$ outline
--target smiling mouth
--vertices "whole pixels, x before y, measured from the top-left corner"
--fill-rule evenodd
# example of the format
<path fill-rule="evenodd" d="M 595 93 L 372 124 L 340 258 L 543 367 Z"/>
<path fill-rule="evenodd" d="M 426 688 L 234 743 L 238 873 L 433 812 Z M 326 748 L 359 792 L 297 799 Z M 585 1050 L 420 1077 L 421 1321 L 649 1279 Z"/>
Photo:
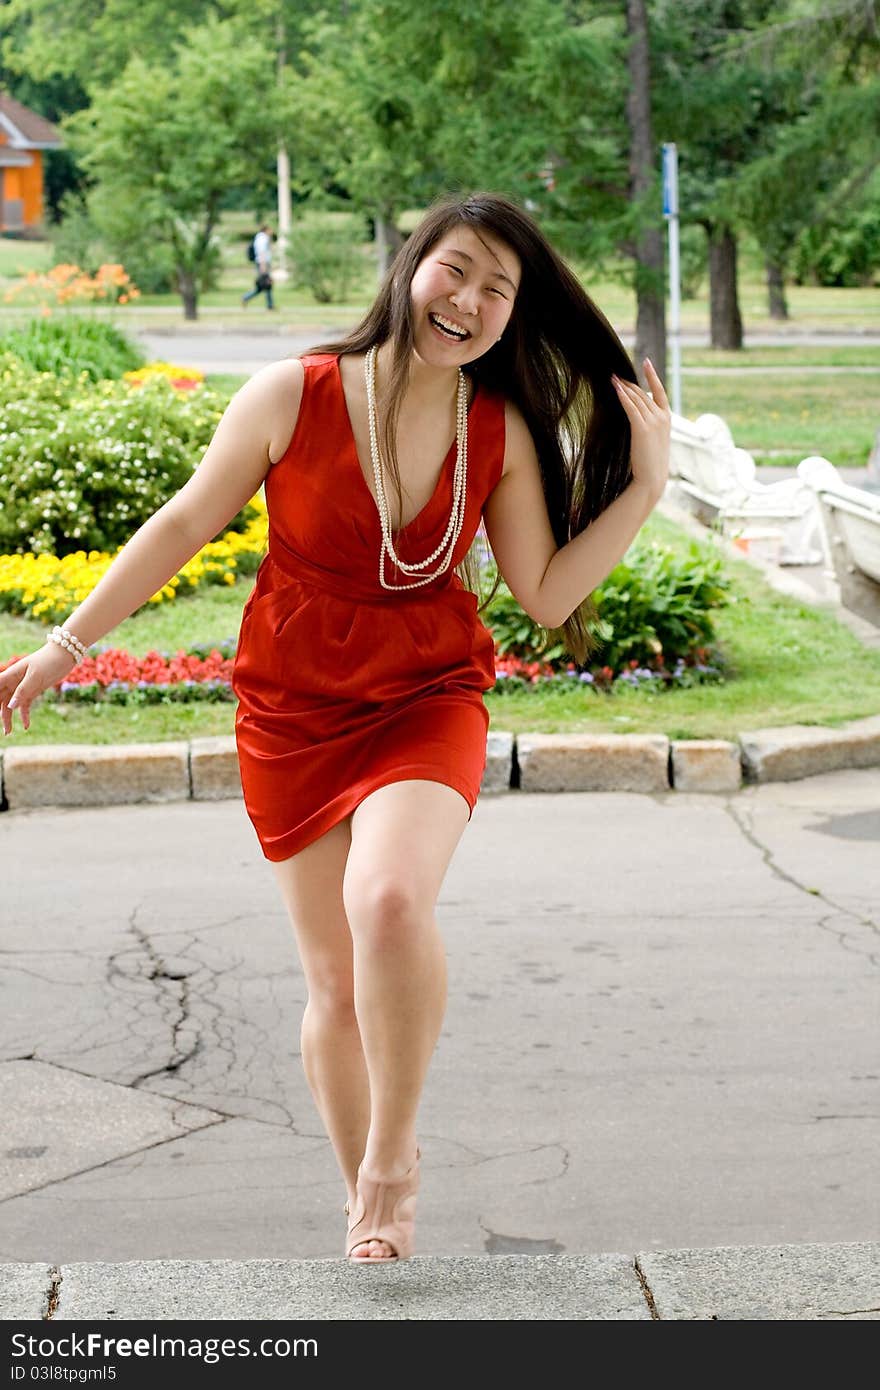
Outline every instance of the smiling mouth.
<path fill-rule="evenodd" d="M 450 321 L 435 313 L 431 312 L 428 317 L 434 327 L 452 341 L 463 342 L 472 336 L 468 331 L 453 328 Z"/>

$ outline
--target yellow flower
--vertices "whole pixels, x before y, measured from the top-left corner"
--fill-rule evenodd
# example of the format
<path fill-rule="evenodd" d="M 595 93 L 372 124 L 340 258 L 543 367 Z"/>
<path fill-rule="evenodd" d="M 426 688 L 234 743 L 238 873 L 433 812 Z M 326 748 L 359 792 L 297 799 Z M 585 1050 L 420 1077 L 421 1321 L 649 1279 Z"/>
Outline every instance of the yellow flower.
<path fill-rule="evenodd" d="M 33 553 L 0 555 L 0 610 L 20 612 L 49 624 L 63 620 L 89 594 L 116 557 L 93 549 L 87 552 L 80 550 L 63 557 Z M 242 533 L 229 531 L 218 541 L 209 543 L 196 555 L 148 601 L 155 605 L 176 599 L 179 592 L 192 592 L 202 583 L 234 584 L 237 576 L 237 555 L 247 554 L 259 558 L 265 553 L 268 537 L 268 524 L 264 499 L 258 493 L 250 503 L 258 513 Z"/>

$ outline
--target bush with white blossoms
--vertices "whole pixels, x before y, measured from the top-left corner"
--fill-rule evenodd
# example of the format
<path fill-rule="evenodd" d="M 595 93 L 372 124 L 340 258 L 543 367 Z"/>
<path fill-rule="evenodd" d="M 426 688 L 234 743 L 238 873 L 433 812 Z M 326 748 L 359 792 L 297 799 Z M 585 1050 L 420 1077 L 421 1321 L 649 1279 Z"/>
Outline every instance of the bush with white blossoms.
<path fill-rule="evenodd" d="M 59 558 L 76 551 L 114 551 L 183 486 L 204 454 L 228 400 L 206 384 L 187 392 L 176 391 L 165 375 L 156 375 L 134 389 L 122 379 L 92 383 L 84 373 L 70 379 L 28 369 L 14 355 L 0 352 L 0 553 L 52 554 Z M 254 513 L 245 507 L 229 528 L 242 531 Z"/>

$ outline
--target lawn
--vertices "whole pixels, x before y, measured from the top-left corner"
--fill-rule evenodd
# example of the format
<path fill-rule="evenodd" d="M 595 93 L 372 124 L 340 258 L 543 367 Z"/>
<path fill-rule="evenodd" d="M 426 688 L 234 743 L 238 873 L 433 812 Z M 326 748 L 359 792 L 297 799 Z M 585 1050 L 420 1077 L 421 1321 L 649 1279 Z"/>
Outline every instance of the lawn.
<path fill-rule="evenodd" d="M 717 613 L 718 646 L 729 666 L 729 678 L 722 685 L 650 694 L 625 688 L 608 696 L 585 689 L 536 688 L 518 693 L 487 693 L 492 730 L 556 732 L 660 732 L 674 738 L 735 738 L 740 731 L 787 723 L 836 724 L 880 712 L 880 653 L 863 647 L 849 630 L 826 613 L 775 592 L 747 561 L 728 558 L 724 563 L 734 581 L 736 602 Z M 24 734 L 18 720 L 0 748 L 62 742 L 109 743 L 159 741 L 233 732 L 234 703 L 154 706 L 137 709 L 108 705 L 53 705 L 38 701 L 33 708 L 31 730 Z M 243 604 L 254 582 L 249 576 L 231 587 L 213 586 L 130 617 L 102 640 L 141 655 L 152 649 L 174 651 L 196 642 L 217 642 L 237 636 Z M 46 638 L 40 624 L 0 613 L 0 659 L 37 649 Z M 689 544 L 689 538 L 675 523 L 655 512 L 641 534 L 676 547 Z"/>
<path fill-rule="evenodd" d="M 738 256 L 740 307 L 747 334 L 761 332 L 840 331 L 876 330 L 880 318 L 880 286 L 845 288 L 786 285 L 789 321 L 770 319 L 760 253 L 747 233 L 741 237 Z M 199 296 L 200 315 L 215 323 L 220 316 L 235 324 L 245 321 L 249 311 L 240 305 L 241 293 L 252 286 L 253 268 L 246 256 L 247 239 L 257 224 L 247 211 L 227 211 L 220 215 L 219 232 L 222 245 L 219 285 Z M 307 289 L 278 284 L 276 296 L 278 314 L 273 324 L 348 326 L 361 317 L 378 287 L 373 246 L 363 242 L 363 273 L 347 304 L 320 304 Z M 571 262 L 591 296 L 619 331 L 631 331 L 635 322 L 635 295 L 629 284 L 631 264 L 627 261 L 596 274 L 592 266 Z M 0 237 L 0 308 L 3 288 L 28 269 L 48 269 L 52 262 L 51 243 Z M 156 314 L 172 323 L 183 322 L 180 297 L 174 293 L 145 295 L 127 316 L 134 326 L 156 325 Z M 705 274 L 696 294 L 681 301 L 682 330 L 705 330 L 709 320 L 709 282 Z M 291 255 L 295 260 L 297 231 L 311 215 L 297 208 L 291 230 Z M 409 231 L 419 219 L 419 209 L 402 214 L 400 224 Z M 366 221 L 340 211 L 339 220 L 350 219 L 366 230 Z M 277 230 L 277 219 L 269 219 Z"/>

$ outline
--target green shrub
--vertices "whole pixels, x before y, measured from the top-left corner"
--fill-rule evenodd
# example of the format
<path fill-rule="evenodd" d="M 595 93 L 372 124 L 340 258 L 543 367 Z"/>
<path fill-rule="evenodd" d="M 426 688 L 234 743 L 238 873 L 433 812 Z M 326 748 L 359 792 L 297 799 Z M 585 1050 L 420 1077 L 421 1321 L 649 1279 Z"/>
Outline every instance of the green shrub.
<path fill-rule="evenodd" d="M 31 372 L 8 353 L 0 358 L 0 494 L 5 502 L 0 513 L 0 553 L 52 553 L 61 556 L 80 550 L 114 551 L 188 480 L 210 441 L 227 400 L 205 385 L 190 393 L 177 393 L 163 376 L 151 379 L 136 389 L 120 381 L 91 384 L 84 373 L 78 378 Z M 246 506 L 226 529 L 243 530 L 253 511 Z"/>
<path fill-rule="evenodd" d="M 853 208 L 843 205 L 835 217 L 804 227 L 796 241 L 792 261 L 793 276 L 796 284 L 811 283 L 827 287 L 849 287 L 870 286 L 876 283 L 880 267 L 880 212 L 875 201 L 867 206 Z M 880 178 L 876 182 L 880 193 Z"/>
<path fill-rule="evenodd" d="M 310 291 L 319 303 L 344 302 L 361 277 L 363 270 L 363 231 L 360 219 L 345 215 L 314 215 L 295 224 L 291 238 L 292 278 L 293 287 Z"/>
<path fill-rule="evenodd" d="M 65 194 L 60 203 L 61 221 L 50 228 L 49 235 L 52 242 L 54 263 L 73 263 L 93 275 L 103 262 L 122 263 L 134 283 L 143 294 L 167 293 L 176 290 L 173 254 L 167 245 L 156 240 L 146 228 L 140 236 L 121 239 L 108 230 L 106 217 L 95 217 L 94 208 L 100 188 L 94 188 L 85 200 L 73 190 Z"/>
<path fill-rule="evenodd" d="M 59 203 L 60 222 L 49 224 L 48 238 L 52 246 L 52 264 L 73 264 L 93 275 L 101 264 L 116 260 L 90 216 L 86 203 L 76 191 L 71 189 L 62 196 Z"/>
<path fill-rule="evenodd" d="M 661 668 L 710 645 L 715 635 L 712 611 L 730 602 L 730 581 L 722 572 L 722 555 L 692 540 L 684 555 L 656 542 L 642 543 L 636 541 L 593 594 L 600 618 L 593 631 L 603 644 L 589 660 L 586 667 L 608 665 L 615 671 L 632 661 Z M 520 608 L 502 579 L 497 593 L 483 613 L 501 654 L 563 665 L 571 659 L 564 646 Z M 494 562 L 488 564 L 485 572 L 491 586 L 496 574 Z"/>
<path fill-rule="evenodd" d="M 594 659 L 615 669 L 637 659 L 641 664 L 668 665 L 712 644 L 716 634 L 712 611 L 731 603 L 731 582 L 723 572 L 723 556 L 693 539 L 683 554 L 656 542 L 635 543 L 598 588 L 595 601 L 601 618 L 595 634 L 603 639 L 603 646 Z"/>
<path fill-rule="evenodd" d="M 37 372 L 49 372 L 56 376 L 85 374 L 92 382 L 121 377 L 123 373 L 144 365 L 146 359 L 140 349 L 115 325 L 104 320 L 84 316 L 63 314 L 59 316 L 31 319 L 24 327 L 10 330 L 0 338 L 0 352 L 10 352 Z"/>

